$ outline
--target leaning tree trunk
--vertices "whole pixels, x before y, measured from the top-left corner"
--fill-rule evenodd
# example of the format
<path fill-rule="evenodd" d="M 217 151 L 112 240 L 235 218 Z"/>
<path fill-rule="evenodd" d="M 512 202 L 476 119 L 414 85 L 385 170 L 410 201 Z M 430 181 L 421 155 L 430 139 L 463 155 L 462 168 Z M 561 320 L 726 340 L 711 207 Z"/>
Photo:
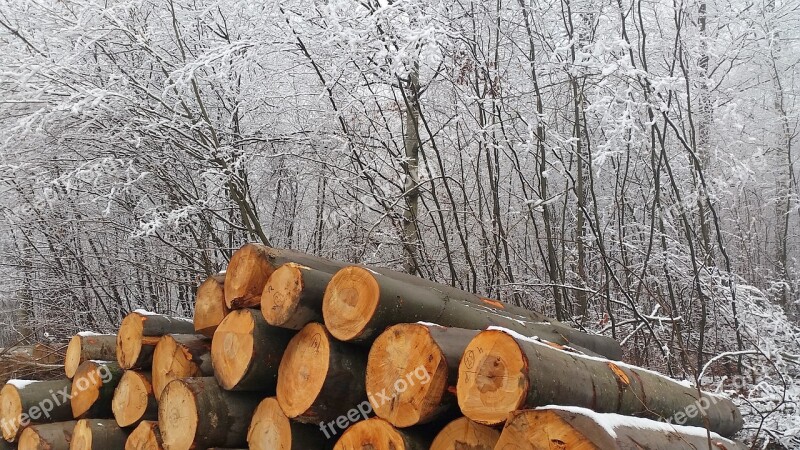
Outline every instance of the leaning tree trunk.
<path fill-rule="evenodd" d="M 381 418 L 371 418 L 350 426 L 335 445 L 334 450 L 368 449 L 373 450 L 428 450 L 432 440 L 432 436 L 418 431 L 404 430 L 399 430 Z"/>
<path fill-rule="evenodd" d="M 20 436 L 18 445 L 18 449 L 23 450 L 70 450 L 70 444 L 77 421 L 56 422 L 58 423 L 33 425 L 25 429 Z"/>
<path fill-rule="evenodd" d="M 116 363 L 110 362 L 86 361 L 79 366 L 72 381 L 71 390 L 72 394 L 71 403 L 72 414 L 75 419 L 111 417 L 112 413 L 112 402 L 115 390 L 124 372 Z"/>
<path fill-rule="evenodd" d="M 492 425 L 503 423 L 511 411 L 545 405 L 560 405 L 585 407 L 600 412 L 609 412 L 665 420 L 678 417 L 685 412 L 700 407 L 706 416 L 699 413 L 687 419 L 688 425 L 705 427 L 724 435 L 732 435 L 743 427 L 742 417 L 737 407 L 726 397 L 707 393 L 699 394 L 697 390 L 657 373 L 616 362 L 564 352 L 535 341 L 516 339 L 506 332 L 498 330 L 481 331 L 469 344 L 460 363 L 457 390 L 458 403 L 464 415 L 477 422 Z"/>
<path fill-rule="evenodd" d="M 674 425 L 645 419 L 637 419 L 611 414 L 602 414 L 581 408 L 571 408 L 550 407 L 541 409 L 517 411 L 511 414 L 510 418 L 503 430 L 496 448 L 501 449 L 508 447 L 521 450 L 536 450 L 544 448 L 578 448 L 588 450 L 629 450 L 650 449 L 695 450 L 699 449 L 746 450 L 748 446 L 724 438 L 703 428 Z"/>
<path fill-rule="evenodd" d="M 276 398 L 270 397 L 262 401 L 254 413 L 248 432 L 247 440 L 250 450 L 322 450 L 332 447 L 331 442 L 322 433 L 317 425 L 304 424 L 292 421 L 284 414 Z"/>
<path fill-rule="evenodd" d="M 122 429 L 114 420 L 94 419 L 81 419 L 75 426 L 70 446 L 70 450 L 104 450 L 123 449 L 128 437 L 128 432 Z"/>
<path fill-rule="evenodd" d="M 116 335 L 107 335 L 84 332 L 76 335 L 70 340 L 66 353 L 64 361 L 64 367 L 66 375 L 69 379 L 73 378 L 78 367 L 82 363 L 88 360 L 111 361 L 116 360 Z"/>
<path fill-rule="evenodd" d="M 114 393 L 112 404 L 113 414 L 118 424 L 123 427 L 133 426 L 144 420 L 157 420 L 157 398 L 154 393 L 150 374 L 133 371 L 125 371 Z"/>
<path fill-rule="evenodd" d="M 384 392 L 392 401 L 382 401 L 383 397 L 371 396 L 372 407 L 378 416 L 401 428 L 427 422 L 458 411 L 457 401 L 454 393 L 458 377 L 458 364 L 468 343 L 479 331 L 422 324 L 398 324 L 388 328 L 374 342 L 369 353 L 366 376 L 366 391 L 372 393 Z M 407 380 L 401 383 L 397 380 Z"/>
<path fill-rule="evenodd" d="M 196 333 L 211 337 L 221 321 L 225 318 L 230 311 L 225 302 L 224 287 L 225 273 L 220 273 L 210 277 L 199 286 L 196 294 L 194 318 L 194 329 Z"/>
<path fill-rule="evenodd" d="M 152 381 L 156 398 L 158 398 L 168 383 L 175 379 L 193 377 L 213 376 L 214 372 L 211 360 L 211 339 L 201 335 L 170 334 L 162 337 L 156 347 L 153 355 L 152 370 Z"/>
<path fill-rule="evenodd" d="M 366 354 L 364 350 L 333 339 L 322 324 L 310 323 L 292 338 L 285 352 L 280 365 L 277 388 L 277 399 L 282 409 L 288 417 L 304 423 L 315 423 L 332 421 L 358 405 L 368 405 L 365 386 Z"/>
<path fill-rule="evenodd" d="M 11 380 L 0 391 L 0 425 L 3 437 L 6 441 L 13 442 L 17 440 L 21 431 L 31 423 L 50 423 L 73 419 L 70 404 L 71 384 L 70 380 L 44 381 Z"/>
<path fill-rule="evenodd" d="M 397 280 L 357 266 L 350 266 L 341 270 L 334 275 L 325 292 L 323 311 L 326 327 L 338 339 L 346 341 L 370 342 L 389 325 L 422 321 L 446 326 L 470 329 L 482 329 L 491 326 L 500 326 L 530 337 L 536 336 L 540 339 L 617 359 L 621 358 L 621 346 L 611 338 L 583 333 L 528 310 L 463 292 L 459 296 L 423 284 Z"/>
<path fill-rule="evenodd" d="M 282 356 L 294 332 L 284 329 L 271 326 L 266 323 L 260 311 L 252 309 L 239 309 L 231 312 L 219 326 L 212 342 L 211 352 L 214 374 L 222 387 L 227 390 L 246 390 L 263 391 L 267 395 L 273 395 L 277 382 L 278 370 Z"/>
<path fill-rule="evenodd" d="M 313 322 L 322 322 L 322 299 L 326 288 L 332 276 L 331 274 L 293 263 L 288 263 L 279 267 L 270 277 L 263 291 L 261 302 L 261 310 L 267 323 L 276 326 L 298 330 L 307 324 Z"/>
<path fill-rule="evenodd" d="M 500 436 L 500 432 L 490 427 L 476 423 L 465 417 L 461 417 L 451 422 L 442 429 L 436 436 L 431 445 L 430 450 L 494 450 Z M 518 447 L 510 447 L 515 449 Z"/>
<path fill-rule="evenodd" d="M 170 317 L 141 310 L 137 310 L 129 314 L 123 319 L 118 332 L 116 347 L 117 360 L 122 368 L 127 370 L 134 369 L 145 369 L 150 368 L 155 347 L 162 336 L 169 334 L 190 334 L 194 332 L 194 326 L 192 321 L 187 319 Z"/>
<path fill-rule="evenodd" d="M 157 421 L 142 421 L 131 433 L 126 441 L 124 449 L 127 450 L 163 450 L 162 440 Z"/>
<path fill-rule="evenodd" d="M 195 448 L 222 447 L 240 447 L 246 445 L 248 428 L 252 415 L 261 399 L 259 395 L 247 392 L 240 393 L 226 391 L 221 388 L 213 377 L 177 379 L 166 387 L 160 399 L 159 410 L 159 424 L 165 450 L 187 450 Z"/>

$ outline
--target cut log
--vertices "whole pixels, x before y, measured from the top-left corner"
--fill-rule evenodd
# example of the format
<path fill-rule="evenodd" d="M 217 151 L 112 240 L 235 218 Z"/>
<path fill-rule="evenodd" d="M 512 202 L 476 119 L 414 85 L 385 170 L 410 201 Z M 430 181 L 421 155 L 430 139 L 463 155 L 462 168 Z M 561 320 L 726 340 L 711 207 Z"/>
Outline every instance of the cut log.
<path fill-rule="evenodd" d="M 548 407 L 540 409 L 513 412 L 498 441 L 496 448 L 501 449 L 510 448 L 522 450 L 541 450 L 557 448 L 596 450 L 630 450 L 647 449 L 692 450 L 712 448 L 718 450 L 745 450 L 749 447 L 722 437 L 712 432 L 709 437 L 705 428 L 682 426 L 612 414 L 602 414 L 581 408 Z"/>
<path fill-rule="evenodd" d="M 225 318 L 230 311 L 225 301 L 224 288 L 225 273 L 220 273 L 210 277 L 199 286 L 196 294 L 194 318 L 194 329 L 196 333 L 211 337 L 221 321 Z"/>
<path fill-rule="evenodd" d="M 366 391 L 372 393 L 370 399 L 376 415 L 401 428 L 431 421 L 458 410 L 455 388 L 458 378 L 458 364 L 469 341 L 477 335 L 478 331 L 423 324 L 398 324 L 390 327 L 375 340 L 369 352 L 366 376 Z M 374 393 L 384 393 L 380 397 Z"/>
<path fill-rule="evenodd" d="M 368 449 L 373 450 L 428 450 L 431 442 L 432 438 L 423 433 L 407 430 L 399 430 L 383 419 L 377 418 L 372 418 L 357 423 L 349 427 L 335 445 L 334 450 Z"/>
<path fill-rule="evenodd" d="M 71 407 L 73 417 L 77 419 L 88 418 L 101 418 L 110 417 L 112 413 L 112 401 L 115 390 L 124 372 L 115 362 L 84 361 L 79 367 L 72 381 L 71 394 L 72 392 Z"/>
<path fill-rule="evenodd" d="M 18 450 L 69 450 L 72 437 L 77 421 L 66 421 L 47 424 L 32 425 L 24 430 L 20 436 L 18 446 Z"/>
<path fill-rule="evenodd" d="M 152 372 L 153 388 L 157 399 L 167 384 L 175 379 L 193 377 L 214 376 L 213 368 L 211 360 L 211 339 L 201 335 L 170 334 L 162 337 L 156 347 L 153 355 Z"/>
<path fill-rule="evenodd" d="M 114 393 L 112 404 L 112 411 L 118 425 L 122 427 L 128 427 L 133 426 L 144 420 L 157 420 L 157 402 L 149 374 L 130 370 L 124 372 Z"/>
<path fill-rule="evenodd" d="M 114 420 L 102 419 L 83 419 L 78 421 L 75 426 L 70 446 L 70 450 L 106 450 L 123 449 L 129 434 L 117 425 Z"/>
<path fill-rule="evenodd" d="M 710 429 L 723 435 L 731 435 L 741 429 L 743 422 L 738 408 L 726 397 L 704 393 L 701 397 L 697 390 L 657 373 L 616 362 L 564 352 L 535 341 L 517 339 L 506 331 L 488 330 L 479 333 L 469 344 L 460 363 L 457 390 L 458 403 L 464 415 L 477 422 L 492 425 L 503 423 L 511 411 L 545 405 L 561 405 L 585 407 L 601 412 L 609 412 L 658 419 L 668 419 L 700 405 L 708 417 L 697 414 L 688 420 L 687 425 L 702 426 L 707 419 Z"/>
<path fill-rule="evenodd" d="M 231 312 L 219 326 L 212 342 L 212 361 L 215 375 L 221 386 L 227 390 L 253 390 L 262 391 L 267 395 L 274 395 L 277 382 L 278 370 L 282 356 L 294 332 L 284 329 L 271 326 L 266 323 L 260 311 L 252 309 L 239 309 Z"/>
<path fill-rule="evenodd" d="M 228 308 L 232 309 L 256 307 L 260 305 L 262 293 L 269 277 L 276 268 L 270 261 L 267 253 L 268 247 L 251 243 L 243 246 L 233 254 L 228 266 L 224 283 L 225 302 Z"/>
<path fill-rule="evenodd" d="M 277 399 L 287 416 L 303 423 L 316 423 L 334 420 L 339 416 L 346 415 L 348 410 L 363 404 L 365 410 L 369 406 L 365 387 L 366 355 L 364 350 L 333 339 L 322 324 L 310 323 L 292 338 L 280 363 L 277 390 Z"/>
<path fill-rule="evenodd" d="M 129 314 L 123 319 L 118 332 L 116 346 L 116 356 L 120 366 L 125 370 L 138 369 L 147 369 L 151 367 L 152 355 L 160 338 L 167 334 L 192 334 L 194 330 L 193 322 L 187 319 L 170 317 L 141 310 L 137 310 Z"/>
<path fill-rule="evenodd" d="M 430 322 L 445 326 L 469 329 L 482 329 L 492 326 L 501 326 L 527 336 L 540 338 L 559 345 L 570 346 L 587 353 L 603 355 L 618 360 L 622 354 L 620 345 L 611 338 L 580 332 L 532 311 L 461 291 L 457 297 L 452 291 L 394 279 L 361 267 L 351 266 L 340 270 L 333 276 L 325 292 L 323 303 L 323 314 L 326 326 L 333 336 L 344 341 L 371 342 L 388 326 L 400 323 Z"/>
<path fill-rule="evenodd" d="M 64 361 L 64 368 L 67 378 L 73 378 L 78 367 L 82 363 L 89 360 L 112 361 L 116 359 L 116 335 L 88 333 L 80 333 L 72 337 L 67 348 L 66 355 Z"/>
<path fill-rule="evenodd" d="M 293 263 L 288 263 L 281 266 L 270 276 L 264 289 L 261 301 L 261 309 L 267 323 L 280 327 L 298 330 L 307 324 L 313 322 L 322 322 L 322 301 L 326 287 L 332 276 L 331 274 Z"/>
<path fill-rule="evenodd" d="M 164 390 L 160 399 L 159 410 L 159 424 L 165 450 L 187 450 L 195 448 L 206 448 L 215 446 L 226 447 L 240 447 L 246 445 L 248 428 L 254 411 L 262 398 L 252 393 L 229 392 L 221 389 L 213 377 L 189 378 L 172 381 Z"/>
<path fill-rule="evenodd" d="M 440 431 L 433 441 L 430 450 L 490 450 L 495 449 L 495 446 L 500 436 L 500 432 L 492 428 L 474 422 L 465 417 L 461 417 L 451 422 Z"/>
<path fill-rule="evenodd" d="M 331 444 L 316 425 L 303 424 L 290 420 L 281 409 L 276 398 L 270 397 L 260 403 L 253 416 L 248 432 L 247 440 L 250 450 L 308 450 L 312 449 L 319 450 L 330 448 Z"/>
<path fill-rule="evenodd" d="M 124 449 L 127 450 L 163 450 L 161 435 L 159 430 L 157 421 L 142 421 L 131 433 L 126 441 Z"/>
<path fill-rule="evenodd" d="M 0 425 L 4 439 L 10 442 L 16 441 L 22 429 L 33 423 L 47 423 L 72 420 L 70 401 L 71 382 L 69 380 L 45 381 L 11 380 L 0 391 Z"/>

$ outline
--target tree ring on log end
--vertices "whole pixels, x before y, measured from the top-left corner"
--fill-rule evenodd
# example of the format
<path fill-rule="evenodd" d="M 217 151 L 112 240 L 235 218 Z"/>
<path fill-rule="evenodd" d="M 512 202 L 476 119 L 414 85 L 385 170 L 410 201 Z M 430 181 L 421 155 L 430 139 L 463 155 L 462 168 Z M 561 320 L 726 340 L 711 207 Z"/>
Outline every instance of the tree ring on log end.
<path fill-rule="evenodd" d="M 223 388 L 227 390 L 233 389 L 245 376 L 253 363 L 254 347 L 254 330 L 256 325 L 251 310 L 244 309 L 231 312 L 220 324 L 215 333 L 212 343 L 211 351 L 215 374 L 218 381 Z"/>
<path fill-rule="evenodd" d="M 373 409 L 378 416 L 401 428 L 424 422 L 435 413 L 440 406 L 447 387 L 448 368 L 446 358 L 442 350 L 432 337 L 428 328 L 420 324 L 399 324 L 389 328 L 376 339 L 371 348 L 368 360 L 366 376 L 367 393 L 383 392 L 387 396 L 393 399 L 390 403 L 373 396 L 369 396 Z"/>
<path fill-rule="evenodd" d="M 290 340 L 280 364 L 277 388 L 277 398 L 282 410 L 290 418 L 298 417 L 310 410 L 322 390 L 327 377 L 330 365 L 330 344 L 328 334 L 322 324 L 316 323 L 309 323 Z"/>
<path fill-rule="evenodd" d="M 430 450 L 461 450 L 465 449 L 474 450 L 493 450 L 500 436 L 500 432 L 494 429 L 484 425 L 478 424 L 465 417 L 461 417 L 451 422 L 440 431 L 432 443 Z M 510 450 L 515 449 L 518 447 L 508 447 L 504 450 Z"/>
<path fill-rule="evenodd" d="M 77 421 L 79 422 L 75 426 L 70 444 L 70 450 L 92 450 L 92 431 L 87 419 Z"/>
<path fill-rule="evenodd" d="M 477 422 L 487 425 L 495 425 L 504 422 L 510 413 L 520 408 L 526 397 L 529 388 L 527 374 L 527 359 L 524 353 L 512 336 L 497 330 L 488 330 L 478 334 L 467 346 L 460 364 L 457 386 L 458 403 L 464 415 Z"/>
<path fill-rule="evenodd" d="M 247 440 L 250 450 L 261 450 L 292 449 L 292 432 L 290 422 L 282 410 L 276 398 L 267 398 L 261 402 L 253 415 L 253 419 L 249 428 Z"/>
<path fill-rule="evenodd" d="M 175 380 L 167 385 L 162 394 L 159 405 L 159 426 L 165 448 L 172 450 L 189 450 L 193 445 L 197 431 L 199 414 L 208 414 L 213 412 L 198 410 L 195 394 L 187 385 L 180 380 Z"/>
<path fill-rule="evenodd" d="M 272 273 L 268 280 L 263 292 L 261 302 L 261 308 L 265 319 L 270 325 L 280 326 L 284 324 L 292 318 L 300 302 L 300 299 L 303 288 L 303 278 L 301 270 L 295 264 L 284 264 Z"/>
<path fill-rule="evenodd" d="M 390 424 L 384 420 L 379 418 L 373 418 L 356 423 L 349 427 L 335 445 L 334 450 L 364 449 L 377 450 L 404 450 L 408 448 L 402 435 Z"/>
<path fill-rule="evenodd" d="M 0 392 L 0 417 L 2 420 L 2 435 L 5 440 L 12 442 L 16 439 L 21 426 L 22 404 L 22 400 L 17 387 L 11 384 L 5 384 Z"/>
<path fill-rule="evenodd" d="M 323 303 L 323 313 L 325 324 L 331 334 L 339 340 L 348 341 L 356 338 L 363 333 L 376 312 L 380 297 L 380 288 L 378 282 L 370 271 L 364 268 L 353 266 L 349 266 L 338 271 L 332 278 L 325 292 Z"/>

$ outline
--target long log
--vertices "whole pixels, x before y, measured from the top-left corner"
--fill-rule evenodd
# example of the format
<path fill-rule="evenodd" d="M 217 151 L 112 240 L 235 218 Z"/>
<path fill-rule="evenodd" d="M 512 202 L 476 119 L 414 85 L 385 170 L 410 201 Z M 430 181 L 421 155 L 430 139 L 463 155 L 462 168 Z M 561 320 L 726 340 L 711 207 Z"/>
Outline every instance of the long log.
<path fill-rule="evenodd" d="M 156 399 L 160 396 L 165 386 L 174 379 L 192 377 L 213 376 L 213 368 L 211 360 L 211 340 L 203 335 L 170 334 L 162 337 L 156 347 L 153 355 L 152 370 L 152 381 Z"/>
<path fill-rule="evenodd" d="M 284 329 L 270 326 L 265 321 L 260 311 L 252 309 L 239 309 L 231 312 L 219 326 L 212 341 L 211 351 L 214 374 L 222 387 L 227 390 L 253 390 L 262 391 L 267 395 L 274 395 L 281 358 L 294 332 Z"/>
<path fill-rule="evenodd" d="M 142 421 L 131 433 L 126 441 L 124 449 L 127 450 L 163 450 L 162 440 L 157 421 Z"/>
<path fill-rule="evenodd" d="M 702 426 L 707 422 L 710 429 L 723 435 L 731 435 L 741 429 L 743 422 L 739 410 L 727 397 L 705 393 L 699 395 L 698 391 L 660 374 L 621 363 L 564 352 L 535 341 L 512 336 L 508 330 L 489 330 L 481 332 L 470 341 L 460 362 L 457 389 L 458 403 L 464 415 L 477 422 L 492 425 L 503 423 L 511 411 L 547 405 L 563 405 L 584 407 L 601 412 L 609 412 L 655 419 L 669 419 L 701 405 L 706 416 L 697 414 L 687 420 L 689 425 Z"/>
<path fill-rule="evenodd" d="M 157 420 L 157 397 L 155 396 L 150 374 L 130 370 L 124 372 L 116 388 L 112 401 L 112 408 L 113 414 L 119 426 L 124 427 L 133 426 L 144 420 Z"/>
<path fill-rule="evenodd" d="M 272 397 L 263 400 L 259 405 L 254 413 L 248 432 L 247 440 L 250 450 L 323 450 L 332 446 L 332 441 L 327 440 L 318 427 L 314 425 L 304 424 L 290 420 L 282 410 L 276 398 Z"/>
<path fill-rule="evenodd" d="M 477 335 L 478 331 L 424 324 L 398 324 L 390 327 L 375 340 L 369 352 L 366 375 L 366 391 L 372 393 L 370 399 L 376 415 L 388 421 L 394 426 L 402 428 L 432 421 L 458 409 L 457 400 L 454 392 L 458 377 L 458 364 L 469 341 Z M 373 395 L 380 392 L 384 395 Z"/>
<path fill-rule="evenodd" d="M 151 367 L 152 355 L 160 338 L 167 334 L 190 334 L 194 332 L 194 326 L 192 320 L 171 317 L 142 310 L 137 310 L 127 315 L 123 320 L 118 331 L 116 347 L 116 354 L 120 367 L 127 370 L 136 369 L 147 369 Z"/>
<path fill-rule="evenodd" d="M 540 409 L 518 411 L 514 412 L 504 428 L 495 448 L 501 449 L 508 448 L 523 450 L 534 450 L 554 448 L 569 448 L 591 450 L 634 450 L 647 449 L 692 450 L 712 448 L 718 450 L 745 450 L 749 447 L 734 441 L 726 439 L 714 433 L 709 434 L 704 428 L 673 425 L 646 419 L 639 419 L 613 414 L 603 414 L 580 408 L 549 407 Z"/>
<path fill-rule="evenodd" d="M 436 436 L 431 445 L 430 450 L 491 450 L 496 448 L 495 446 L 500 436 L 500 432 L 492 428 L 474 422 L 465 417 L 461 417 L 447 424 Z"/>
<path fill-rule="evenodd" d="M 66 355 L 64 361 L 64 368 L 67 378 L 73 378 L 78 367 L 82 363 L 89 360 L 112 361 L 116 359 L 116 335 L 106 334 L 99 334 L 87 332 L 82 332 L 72 337 L 67 348 Z"/>
<path fill-rule="evenodd" d="M 73 377 L 71 391 L 72 397 L 70 402 L 74 419 L 111 417 L 112 411 L 112 401 L 115 390 L 124 372 L 115 362 L 86 361 L 81 364 Z"/>
<path fill-rule="evenodd" d="M 620 345 L 611 338 L 581 332 L 534 312 L 462 291 L 457 295 L 452 290 L 398 280 L 358 266 L 351 266 L 342 269 L 336 273 L 328 284 L 323 301 L 323 314 L 326 327 L 339 340 L 359 342 L 371 342 L 388 326 L 400 323 L 409 323 L 421 321 L 430 322 L 445 326 L 469 329 L 482 329 L 492 326 L 501 326 L 530 337 L 537 337 L 559 345 L 569 346 L 618 360 L 622 354 Z"/>
<path fill-rule="evenodd" d="M 102 419 L 83 419 L 78 421 L 75 426 L 70 446 L 70 450 L 106 450 L 123 449 L 129 434 L 120 427 L 114 420 Z"/>
<path fill-rule="evenodd" d="M 72 416 L 70 401 L 71 382 L 69 380 L 45 381 L 11 380 L 0 391 L 0 426 L 3 438 L 7 441 L 12 442 L 16 441 L 21 431 L 30 424 L 48 423 L 71 420 Z"/>
<path fill-rule="evenodd" d="M 221 389 L 213 377 L 189 378 L 172 381 L 163 391 L 159 405 L 159 424 L 165 450 L 188 450 L 193 448 L 224 447 L 240 447 L 246 445 L 248 428 L 254 411 L 262 398 L 249 392 L 231 392 Z"/>
<path fill-rule="evenodd" d="M 372 418 L 357 423 L 349 427 L 335 445 L 334 450 L 366 449 L 373 450 L 428 450 L 433 437 L 426 433 L 422 433 L 416 430 L 400 430 L 394 427 L 388 422 L 379 418 Z"/>
<path fill-rule="evenodd" d="M 261 300 L 261 310 L 267 323 L 276 326 L 298 330 L 307 324 L 313 322 L 322 322 L 322 301 L 325 290 L 332 276 L 331 274 L 294 263 L 287 263 L 276 269 L 269 278 L 264 288 Z"/>
<path fill-rule="evenodd" d="M 225 273 L 223 272 L 212 276 L 199 285 L 196 293 L 194 319 L 193 318 L 195 332 L 209 337 L 213 337 L 213 335 L 220 322 L 225 318 L 230 311 L 225 301 L 224 288 Z"/>
<path fill-rule="evenodd" d="M 335 420 L 339 416 L 346 415 L 347 411 L 361 404 L 368 405 L 365 385 L 366 355 L 363 350 L 333 339 L 324 326 L 318 323 L 309 323 L 298 333 L 291 340 L 280 363 L 277 388 L 277 399 L 287 416 L 303 423 L 316 423 Z"/>
<path fill-rule="evenodd" d="M 24 430 L 20 436 L 18 446 L 18 450 L 69 450 L 72 437 L 77 421 L 66 421 L 47 424 L 32 425 Z"/>

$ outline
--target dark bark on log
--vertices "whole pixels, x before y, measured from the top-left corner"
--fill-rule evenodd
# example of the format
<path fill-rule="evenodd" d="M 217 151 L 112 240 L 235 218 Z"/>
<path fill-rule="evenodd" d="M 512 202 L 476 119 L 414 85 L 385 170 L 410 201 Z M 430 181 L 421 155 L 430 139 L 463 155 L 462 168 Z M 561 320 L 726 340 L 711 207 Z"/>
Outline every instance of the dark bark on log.
<path fill-rule="evenodd" d="M 0 425 L 4 439 L 10 442 L 14 442 L 25 427 L 31 424 L 48 423 L 72 420 L 72 411 L 69 398 L 72 384 L 69 380 L 45 381 L 31 381 L 11 380 L 0 391 Z"/>
<path fill-rule="evenodd" d="M 72 439 L 70 446 L 70 450 L 110 450 L 123 449 L 128 437 L 128 432 L 119 427 L 114 420 L 100 419 L 81 419 L 75 426 Z"/>
<path fill-rule="evenodd" d="M 46 424 L 33 425 L 25 429 L 20 436 L 18 449 L 23 450 L 69 450 L 73 432 L 78 421 L 66 421 Z"/>
<path fill-rule="evenodd" d="M 112 362 L 84 361 L 79 367 L 72 381 L 71 391 L 72 395 L 71 404 L 72 412 L 74 419 L 93 418 L 103 418 L 112 416 L 112 402 L 115 390 L 124 372 L 116 363 Z"/>

